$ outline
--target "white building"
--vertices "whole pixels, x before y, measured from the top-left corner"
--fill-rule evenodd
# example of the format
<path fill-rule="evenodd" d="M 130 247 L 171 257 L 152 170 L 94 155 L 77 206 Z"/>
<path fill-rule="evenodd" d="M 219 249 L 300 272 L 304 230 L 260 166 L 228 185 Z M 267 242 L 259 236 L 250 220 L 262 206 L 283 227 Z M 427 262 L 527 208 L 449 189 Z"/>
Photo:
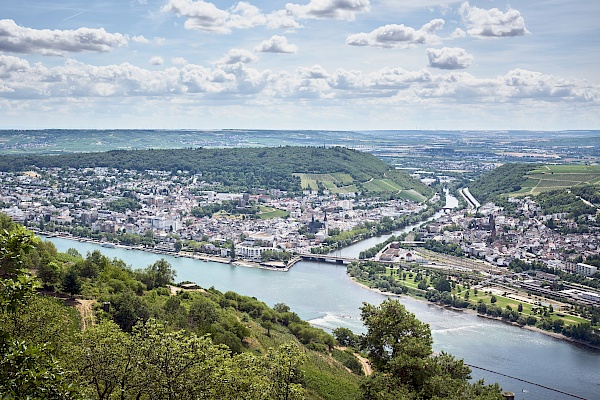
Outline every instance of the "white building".
<path fill-rule="evenodd" d="M 595 274 L 598 270 L 598 267 L 583 263 L 577 263 L 575 272 L 582 275 L 587 276 L 591 276 Z"/>

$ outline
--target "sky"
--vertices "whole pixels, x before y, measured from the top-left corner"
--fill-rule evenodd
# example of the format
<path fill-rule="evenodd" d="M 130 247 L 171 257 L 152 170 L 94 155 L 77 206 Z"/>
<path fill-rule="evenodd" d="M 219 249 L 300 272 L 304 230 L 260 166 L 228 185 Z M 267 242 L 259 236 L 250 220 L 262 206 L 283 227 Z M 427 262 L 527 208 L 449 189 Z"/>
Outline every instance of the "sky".
<path fill-rule="evenodd" d="M 0 129 L 39 129 L 50 128 L 91 129 L 194 129 L 463 130 L 545 130 L 600 129 L 600 2 L 596 0 L 481 1 L 423 0 L 307 0 L 284 1 L 114 0 L 1 0 L 0 5 Z"/>

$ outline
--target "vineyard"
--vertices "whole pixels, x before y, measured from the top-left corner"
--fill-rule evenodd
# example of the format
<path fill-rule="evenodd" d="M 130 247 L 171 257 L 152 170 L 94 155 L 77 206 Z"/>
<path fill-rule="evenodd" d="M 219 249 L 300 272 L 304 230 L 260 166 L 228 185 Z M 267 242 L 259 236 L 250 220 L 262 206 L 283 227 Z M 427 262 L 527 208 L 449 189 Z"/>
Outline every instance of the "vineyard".
<path fill-rule="evenodd" d="M 592 184 L 600 184 L 600 165 L 545 165 L 531 171 L 525 175 L 525 180 L 520 190 L 511 194 L 520 195 L 536 195 L 543 192 L 559 189 Z"/>

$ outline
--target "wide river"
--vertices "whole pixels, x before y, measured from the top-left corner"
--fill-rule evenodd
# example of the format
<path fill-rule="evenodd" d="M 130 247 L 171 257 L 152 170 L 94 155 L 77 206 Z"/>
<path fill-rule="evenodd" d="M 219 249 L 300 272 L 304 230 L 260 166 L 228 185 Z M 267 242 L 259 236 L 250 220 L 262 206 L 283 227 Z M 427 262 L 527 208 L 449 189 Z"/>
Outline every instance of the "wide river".
<path fill-rule="evenodd" d="M 600 353 L 550 336 L 479 317 L 471 313 L 446 310 L 422 301 L 404 297 L 399 300 L 422 321 L 430 325 L 436 352 L 445 351 L 465 360 L 467 364 L 552 388 L 589 400 L 600 400 Z M 360 320 L 360 307 L 363 302 L 378 304 L 387 297 L 354 284 L 347 276 L 345 266 L 328 263 L 299 262 L 288 273 L 166 256 L 134 250 L 104 248 L 98 245 L 59 238 L 50 238 L 60 252 L 75 247 L 82 255 L 97 249 L 109 257 L 124 259 L 133 269 L 144 268 L 162 257 L 171 263 L 177 273 L 176 281 L 193 281 L 206 288 L 213 286 L 220 291 L 233 291 L 258 298 L 271 306 L 280 302 L 285 303 L 302 318 L 327 330 L 342 326 L 357 332 L 365 332 Z M 473 378 L 499 383 L 505 389 L 514 392 L 516 399 L 571 399 L 575 397 L 473 367 Z M 343 255 L 353 256 L 386 238 L 380 237 L 366 240 L 342 250 Z"/>

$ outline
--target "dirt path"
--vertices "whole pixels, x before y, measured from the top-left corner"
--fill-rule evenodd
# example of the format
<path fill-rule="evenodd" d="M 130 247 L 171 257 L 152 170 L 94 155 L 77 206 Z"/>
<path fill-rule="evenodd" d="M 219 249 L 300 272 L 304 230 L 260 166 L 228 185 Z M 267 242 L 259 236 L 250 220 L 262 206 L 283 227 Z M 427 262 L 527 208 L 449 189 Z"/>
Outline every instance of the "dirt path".
<path fill-rule="evenodd" d="M 370 376 L 373 372 L 369 360 L 359 355 L 358 353 L 354 353 L 354 355 L 359 361 L 361 363 L 363 372 L 364 372 L 365 376 Z"/>
<path fill-rule="evenodd" d="M 95 300 L 90 300 L 76 299 L 76 308 L 79 312 L 81 316 L 81 326 L 82 330 L 86 330 L 89 327 L 94 326 L 95 322 L 92 306 L 93 303 L 95 303 Z"/>
<path fill-rule="evenodd" d="M 358 360 L 361 363 L 363 372 L 367 376 L 371 375 L 373 372 L 372 368 L 368 359 L 363 357 L 359 354 L 355 352 L 353 354 Z M 341 351 L 346 351 L 347 347 L 345 346 L 336 346 L 335 348 Z"/>

